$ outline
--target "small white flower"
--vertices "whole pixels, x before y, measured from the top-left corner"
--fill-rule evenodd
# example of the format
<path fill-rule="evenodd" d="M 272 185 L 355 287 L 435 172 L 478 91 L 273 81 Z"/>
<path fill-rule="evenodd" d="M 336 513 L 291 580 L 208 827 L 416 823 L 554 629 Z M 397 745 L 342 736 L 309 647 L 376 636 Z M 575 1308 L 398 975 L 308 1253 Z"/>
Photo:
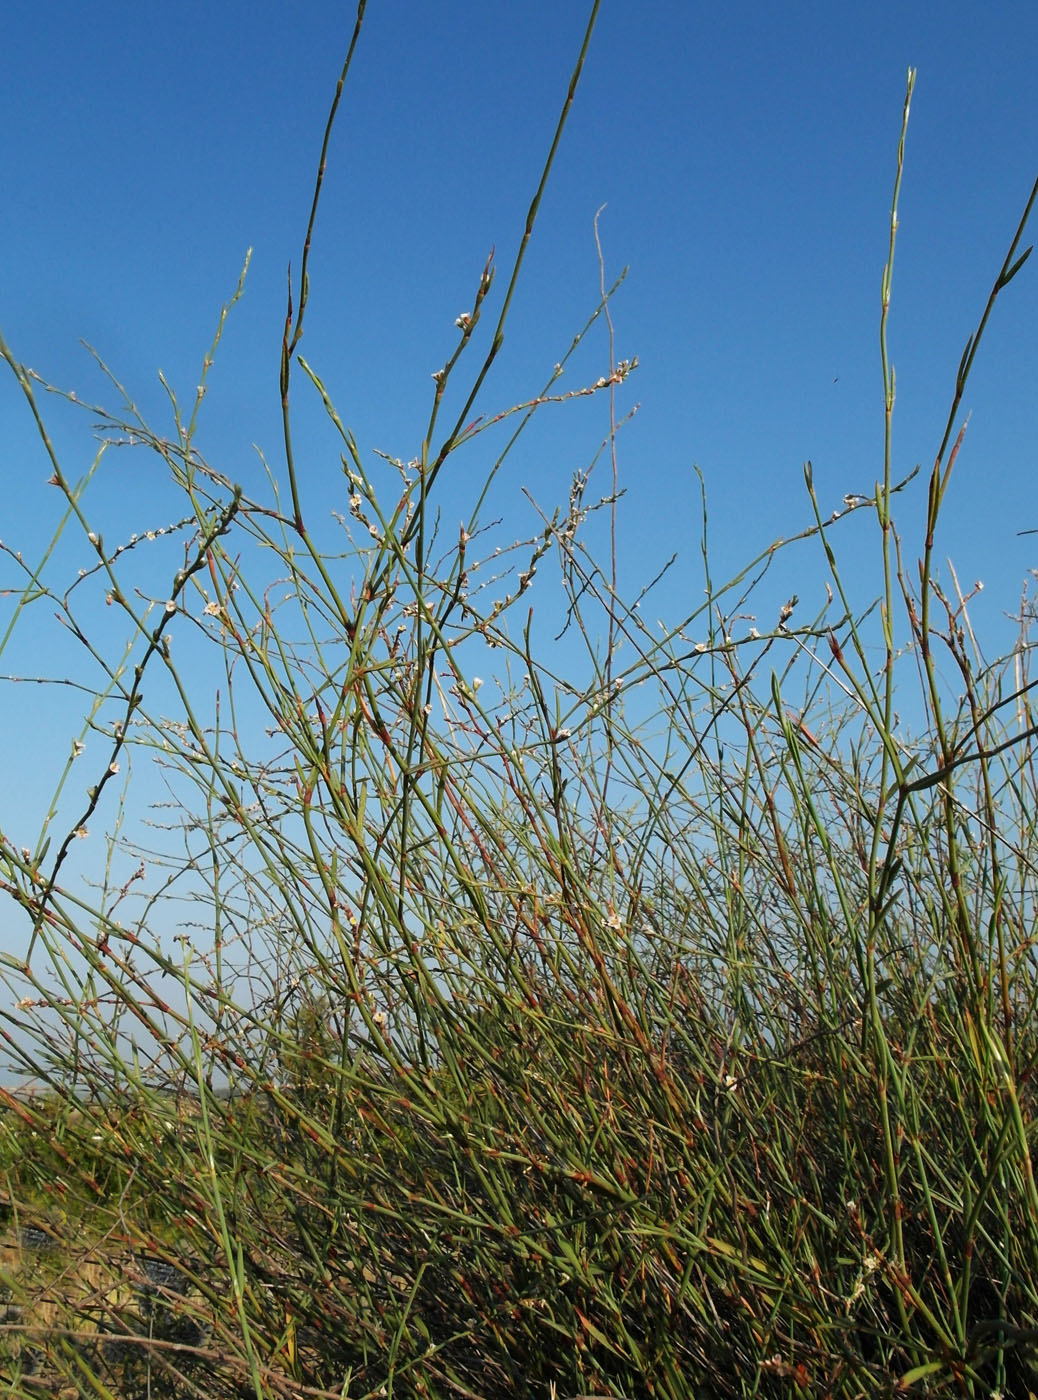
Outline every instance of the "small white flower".
<path fill-rule="evenodd" d="M 165 605 L 165 611 L 168 616 L 176 612 L 176 603 L 172 600 L 168 600 Z"/>

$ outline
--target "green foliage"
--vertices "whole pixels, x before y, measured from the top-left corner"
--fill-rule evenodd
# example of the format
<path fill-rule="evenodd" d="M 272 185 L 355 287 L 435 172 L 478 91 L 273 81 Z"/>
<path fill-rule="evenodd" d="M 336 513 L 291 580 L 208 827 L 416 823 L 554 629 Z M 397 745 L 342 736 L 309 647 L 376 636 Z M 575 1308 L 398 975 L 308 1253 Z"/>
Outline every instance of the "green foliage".
<path fill-rule="evenodd" d="M 104 657 L 86 728 L 108 748 L 86 810 L 61 829 L 61 786 L 35 849 L 0 846 L 1 887 L 31 925 L 28 955 L 1 963 L 20 1010 L 9 1050 L 50 1092 L 6 1101 L 0 1135 L 7 1204 L 8 1379 L 100 1395 L 503 1397 L 1025 1396 L 1038 1388 L 1038 1197 L 1033 1174 L 1035 769 L 1026 646 L 1000 664 L 983 661 L 962 598 L 947 596 L 933 570 L 933 540 L 961 435 L 949 452 L 966 380 L 996 297 L 1020 267 L 1024 217 L 959 372 L 932 480 L 918 586 L 901 569 L 889 432 L 894 383 L 887 342 L 903 129 L 880 314 L 887 428 L 884 479 L 861 509 L 876 514 L 881 608 L 854 605 L 836 563 L 841 520 L 824 516 L 807 472 L 810 525 L 784 548 L 817 548 L 832 603 L 805 623 L 790 602 L 768 634 L 744 627 L 748 604 L 775 551 L 720 586 L 663 637 L 648 631 L 583 545 L 586 474 L 526 544 L 476 558 L 485 490 L 514 440 L 490 435 L 553 400 L 562 365 L 525 404 L 476 418 L 527 246 L 523 238 L 485 355 L 465 380 L 495 279 L 488 263 L 436 382 L 426 432 L 411 463 L 365 462 L 315 369 L 297 354 L 309 295 L 306 251 L 280 354 L 288 492 L 253 501 L 201 456 L 194 436 L 212 350 L 190 415 L 174 401 L 174 435 L 94 407 L 109 437 L 155 453 L 186 502 L 173 577 L 135 588 L 43 435 L 69 515 L 134 640 L 123 657 Z M 126 757 L 160 762 L 183 845 L 149 846 L 116 820 L 104 879 L 84 896 L 68 856 Z M 327 416 L 359 535 L 344 558 L 318 541 L 293 455 L 296 366 Z M 437 536 L 437 480 L 449 457 L 492 444 L 484 483 L 455 545 Z M 575 659 L 567 676 L 538 654 L 528 607 L 553 559 Z M 24 584 L 13 619 L 48 599 L 77 638 L 91 636 L 84 597 L 51 582 L 46 559 Z M 167 642 L 174 617 L 221 666 L 222 700 L 212 706 Z M 179 934 L 176 955 L 161 917 L 176 896 L 200 905 L 212 944 Z M 617 361 L 578 393 L 612 400 L 636 362 Z M 895 713 L 915 675 L 920 737 L 908 738 Z M 0 345 L 39 422 L 34 376 Z M 961 700 L 942 683 L 937 651 L 954 665 Z M 554 145 L 526 225 L 533 229 Z"/>

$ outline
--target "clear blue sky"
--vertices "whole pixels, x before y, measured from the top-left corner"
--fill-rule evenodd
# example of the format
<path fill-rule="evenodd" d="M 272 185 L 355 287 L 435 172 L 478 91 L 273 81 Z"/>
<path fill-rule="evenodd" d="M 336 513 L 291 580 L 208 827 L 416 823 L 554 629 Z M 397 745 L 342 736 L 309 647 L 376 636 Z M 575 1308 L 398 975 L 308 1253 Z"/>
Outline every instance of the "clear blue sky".
<path fill-rule="evenodd" d="M 592 228 L 598 207 L 608 276 L 631 266 L 614 308 L 618 354 L 641 362 L 620 407 L 641 406 L 620 440 L 622 581 L 630 595 L 674 549 L 683 559 L 653 609 L 674 621 L 700 601 L 698 463 L 708 483 L 714 576 L 728 576 L 768 543 L 808 522 L 801 464 L 811 457 L 824 510 L 871 488 L 882 470 L 882 393 L 878 349 L 879 297 L 906 69 L 917 65 L 889 338 L 898 376 L 895 474 L 925 466 L 897 514 L 909 560 L 919 554 L 927 472 L 940 439 L 957 366 L 1024 205 L 1038 166 L 1038 9 L 1032 3 L 706 4 L 669 0 L 638 6 L 605 0 L 575 109 L 543 208 L 486 406 L 501 407 L 537 391 L 595 303 L 599 278 Z M 277 380 L 287 263 L 298 266 L 321 132 L 353 19 L 349 4 L 55 3 L 8 7 L 0 56 L 2 215 L 0 222 L 0 329 L 24 362 L 85 398 L 107 396 L 78 339 L 94 344 L 158 426 L 170 427 L 157 369 L 189 398 L 221 304 L 232 293 L 247 248 L 254 247 L 251 272 L 213 373 L 199 442 L 212 464 L 258 493 L 262 479 L 252 443 L 281 467 Z M 364 450 L 414 456 L 428 410 L 432 371 L 445 359 L 490 247 L 509 268 L 587 19 L 583 2 L 420 5 L 372 0 L 332 147 L 314 248 L 305 350 Z M 991 325 L 964 408 L 973 414 L 946 511 L 943 545 L 965 585 L 982 578 L 986 590 L 974 613 L 983 634 L 1003 642 L 1038 541 L 1016 531 L 1037 524 L 1038 259 L 1010 287 Z M 31 556 L 59 505 L 20 395 L 8 374 L 0 380 L 0 452 L 5 484 L 1 538 Z M 524 534 L 534 523 L 520 487 L 553 505 L 596 447 L 606 420 L 579 407 L 550 417 L 509 469 L 494 502 Z M 152 472 L 114 466 L 92 497 L 115 533 L 161 523 L 171 497 Z M 315 413 L 301 430 L 314 513 L 343 505 L 334 448 Z M 816 551 L 778 569 L 762 629 L 795 587 L 812 614 L 823 598 L 824 568 Z M 877 588 L 874 530 L 851 529 L 841 555 L 864 595 Z M 90 433 L 55 405 L 55 441 L 73 478 L 90 462 Z M 5 685 L 0 704 L 9 737 L 50 702 Z M 9 760 L 21 800 L 32 790 L 40 743 L 32 740 Z M 460 517 L 481 463 L 469 457 L 470 478 L 445 481 L 443 503 Z M 569 386 L 606 370 L 605 334 L 597 334 Z M 33 666 L 28 635 L 0 670 Z M 69 731 L 54 732 L 63 757 Z"/>

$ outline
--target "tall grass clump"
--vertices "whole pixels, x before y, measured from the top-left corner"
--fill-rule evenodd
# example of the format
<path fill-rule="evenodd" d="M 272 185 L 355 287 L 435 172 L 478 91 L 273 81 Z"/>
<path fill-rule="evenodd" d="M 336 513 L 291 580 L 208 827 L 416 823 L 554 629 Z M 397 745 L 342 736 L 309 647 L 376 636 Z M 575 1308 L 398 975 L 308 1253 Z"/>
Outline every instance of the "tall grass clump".
<path fill-rule="evenodd" d="M 331 132 L 360 28 L 363 4 L 325 132 L 315 196 L 280 350 L 285 458 L 265 497 L 255 500 L 203 457 L 195 442 L 200 405 L 172 402 L 173 432 L 154 430 L 132 408 L 89 407 L 108 451 L 151 453 L 182 498 L 175 567 L 147 578 L 131 541 L 107 542 L 87 487 L 67 477 L 43 421 L 40 379 L 0 343 L 37 424 L 64 507 L 59 529 L 90 586 L 68 588 L 57 544 L 35 568 L 3 546 L 8 578 L 21 574 L 5 640 L 49 607 L 96 667 L 88 711 L 38 841 L 4 833 L 0 877 L 24 949 L 3 955 L 5 1050 L 35 1092 L 3 1092 L 3 1367 L 11 1394 L 390 1397 L 1027 1395 L 1038 1388 L 1038 1201 L 1033 1170 L 1036 725 L 1026 630 L 1009 658 L 986 661 L 962 596 L 936 575 L 934 543 L 962 435 L 960 403 L 995 301 L 1019 269 L 1030 201 L 959 367 L 929 482 L 925 519 L 906 544 L 893 519 L 900 490 L 890 437 L 895 382 L 886 347 L 910 73 L 881 299 L 886 459 L 874 497 L 827 516 L 806 468 L 805 530 L 720 584 L 708 569 L 703 603 L 660 634 L 617 595 L 615 553 L 600 566 L 586 542 L 589 516 L 617 511 L 618 392 L 637 364 L 614 356 L 609 286 L 573 346 L 604 324 L 610 361 L 600 378 L 560 391 L 564 362 L 518 407 L 483 405 L 527 245 L 584 61 L 596 5 L 504 293 L 488 261 L 436 376 L 426 431 L 411 460 L 365 459 L 301 341 L 310 292 L 307 264 Z M 587 470 L 526 542 L 500 550 L 482 513 L 490 481 L 534 412 L 585 394 L 603 400 L 609 483 L 592 501 Z M 342 465 L 341 540 L 329 545 L 293 442 L 298 400 L 320 406 Z M 825 574 L 830 603 L 804 620 L 791 599 L 764 632 L 745 622 L 771 560 L 786 549 Z M 860 604 L 843 583 L 837 547 L 845 518 L 866 511 L 877 523 L 878 596 Z M 442 474 L 486 450 L 469 517 L 451 532 L 437 511 Z M 160 770 L 164 796 L 151 822 L 135 821 L 128 771 Z M 533 604 L 551 569 L 566 631 L 560 648 L 545 641 Z M 93 606 L 121 612 L 129 641 L 120 654 L 94 644 Z M 69 809 L 69 769 L 94 764 L 83 810 Z M 76 873 L 84 830 L 106 854 L 87 879 Z"/>

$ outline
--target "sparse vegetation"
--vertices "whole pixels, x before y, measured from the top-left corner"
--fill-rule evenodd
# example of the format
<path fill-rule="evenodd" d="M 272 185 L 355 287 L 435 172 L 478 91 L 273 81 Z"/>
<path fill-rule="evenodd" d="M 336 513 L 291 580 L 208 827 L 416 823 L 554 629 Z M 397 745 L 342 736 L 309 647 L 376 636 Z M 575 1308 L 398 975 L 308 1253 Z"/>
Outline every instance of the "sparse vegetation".
<path fill-rule="evenodd" d="M 887 339 L 909 76 L 881 304 L 887 425 L 885 471 L 873 497 L 826 517 L 806 473 L 806 527 L 796 546 L 829 583 L 830 607 L 804 620 L 791 599 L 767 630 L 747 621 L 773 550 L 724 584 L 707 575 L 704 602 L 660 635 L 616 595 L 616 558 L 599 567 L 583 543 L 588 515 L 618 509 L 616 481 L 592 504 L 585 472 L 533 539 L 496 554 L 477 498 L 456 536 L 437 517 L 437 479 L 452 456 L 487 448 L 488 478 L 537 406 L 558 399 L 563 364 L 510 415 L 482 404 L 527 242 L 522 240 L 504 296 L 488 262 L 436 379 L 427 430 L 412 462 L 365 461 L 318 373 L 300 354 L 313 215 L 281 349 L 285 459 L 282 485 L 254 501 L 198 452 L 195 435 L 211 350 L 195 405 L 173 404 L 173 433 L 151 429 L 132 409 L 89 408 L 109 444 L 155 457 L 184 494 L 177 568 L 143 585 L 132 546 L 107 544 L 86 485 L 69 480 L 44 428 L 39 379 L 0 341 L 39 427 L 94 594 L 2 547 L 8 580 L 20 571 L 12 627 L 47 603 L 88 648 L 94 604 L 123 612 L 132 640 L 122 656 L 91 649 L 99 677 L 82 734 L 103 758 L 84 811 L 62 828 L 58 797 L 36 848 L 0 845 L 0 884 L 28 932 L 25 954 L 3 956 L 5 1046 L 39 1092 L 5 1095 L 0 1131 L 4 1197 L 2 1367 L 9 1395 L 435 1397 L 1015 1396 L 1038 1392 L 1038 1193 L 1034 1178 L 1036 779 L 1028 601 L 1012 656 L 987 662 L 960 594 L 937 576 L 933 543 L 962 435 L 962 396 L 995 301 L 1020 268 L 1030 201 L 961 363 L 935 457 L 922 541 L 902 544 L 889 428 L 895 395 Z M 344 471 L 343 548 L 323 545 L 293 446 L 293 404 L 305 394 L 323 407 Z M 77 832 L 104 823 L 129 760 L 160 762 L 167 790 L 161 830 L 112 820 L 107 868 L 92 888 L 70 875 Z M 878 608 L 849 598 L 838 565 L 843 518 L 864 510 L 877 521 Z M 542 661 L 529 604 L 554 568 L 573 671 Z M 603 398 L 615 453 L 618 391 L 637 363 L 612 356 L 608 372 L 575 392 Z M 216 656 L 221 698 L 200 689 L 193 667 Z M 167 641 L 172 621 L 192 636 L 190 664 Z M 609 318 L 611 290 L 604 292 L 577 344 Z"/>

